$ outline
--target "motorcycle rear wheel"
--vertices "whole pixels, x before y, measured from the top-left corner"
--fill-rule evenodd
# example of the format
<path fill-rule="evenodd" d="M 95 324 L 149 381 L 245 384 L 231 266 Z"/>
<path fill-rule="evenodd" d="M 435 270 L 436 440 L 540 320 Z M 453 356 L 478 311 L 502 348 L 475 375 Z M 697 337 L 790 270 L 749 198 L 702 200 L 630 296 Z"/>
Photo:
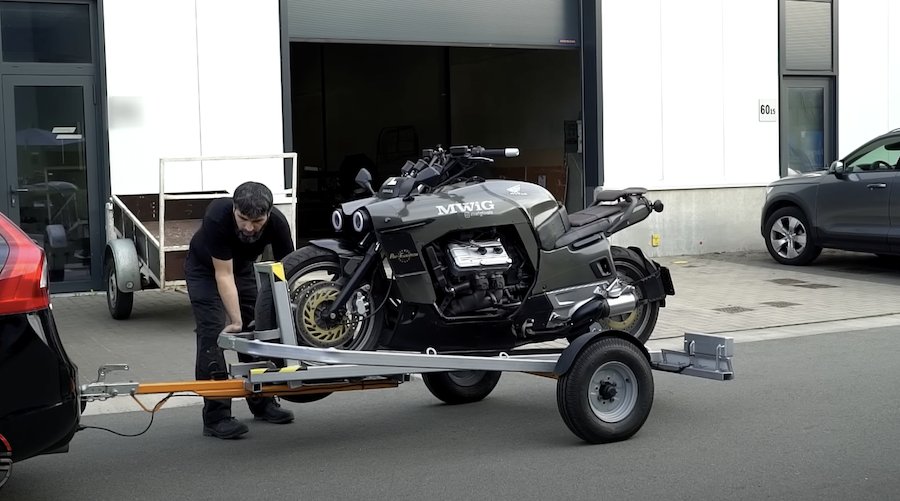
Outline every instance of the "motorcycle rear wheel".
<path fill-rule="evenodd" d="M 642 298 L 639 290 L 635 290 L 635 294 L 638 300 L 638 305 L 630 313 L 597 320 L 603 330 L 617 330 L 629 333 L 635 337 L 643 344 L 650 338 L 658 319 L 660 306 L 659 302 L 641 302 Z M 611 250 L 616 271 L 620 280 L 626 284 L 634 284 L 650 274 L 644 267 L 640 256 L 632 250 L 612 245 Z"/>

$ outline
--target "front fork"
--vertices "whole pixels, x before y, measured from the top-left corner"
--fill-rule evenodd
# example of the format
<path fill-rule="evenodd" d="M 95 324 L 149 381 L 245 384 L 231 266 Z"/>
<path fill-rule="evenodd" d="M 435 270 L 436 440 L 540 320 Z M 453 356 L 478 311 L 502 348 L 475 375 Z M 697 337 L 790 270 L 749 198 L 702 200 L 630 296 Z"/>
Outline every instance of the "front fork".
<path fill-rule="evenodd" d="M 380 247 L 374 235 L 370 233 L 364 239 L 361 246 L 367 248 L 366 253 L 362 260 L 349 277 L 345 281 L 343 276 L 339 278 L 337 282 L 341 285 L 339 294 L 335 301 L 329 306 L 325 313 L 328 318 L 335 320 L 341 316 L 346 309 L 346 304 L 357 289 L 359 289 L 372 270 L 380 253 Z"/>

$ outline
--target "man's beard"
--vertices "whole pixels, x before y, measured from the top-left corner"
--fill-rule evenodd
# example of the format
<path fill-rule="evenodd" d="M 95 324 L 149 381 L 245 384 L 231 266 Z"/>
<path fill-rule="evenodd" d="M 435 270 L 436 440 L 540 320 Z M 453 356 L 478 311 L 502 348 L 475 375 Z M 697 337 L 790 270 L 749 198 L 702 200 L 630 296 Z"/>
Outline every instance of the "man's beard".
<path fill-rule="evenodd" d="M 240 241 L 244 243 L 252 243 L 256 242 L 260 238 L 262 234 L 262 230 L 254 232 L 253 234 L 248 234 L 238 229 L 237 234 Z"/>

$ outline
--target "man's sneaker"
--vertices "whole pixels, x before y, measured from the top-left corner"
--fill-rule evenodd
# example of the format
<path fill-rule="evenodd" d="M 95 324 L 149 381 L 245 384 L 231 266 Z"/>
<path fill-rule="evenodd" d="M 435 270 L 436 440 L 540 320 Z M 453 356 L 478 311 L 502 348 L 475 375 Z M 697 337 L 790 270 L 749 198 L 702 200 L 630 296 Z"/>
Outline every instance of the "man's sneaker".
<path fill-rule="evenodd" d="M 262 413 L 255 414 L 255 419 L 262 420 L 272 423 L 281 424 L 291 423 L 294 419 L 294 415 L 292 411 L 281 408 L 279 404 L 273 399 L 266 403 L 266 405 Z"/>
<path fill-rule="evenodd" d="M 223 439 L 232 439 L 237 438 L 248 432 L 248 428 L 245 424 L 238 421 L 233 417 L 229 417 L 209 425 L 205 425 L 203 431 L 203 436 L 211 436 Z"/>

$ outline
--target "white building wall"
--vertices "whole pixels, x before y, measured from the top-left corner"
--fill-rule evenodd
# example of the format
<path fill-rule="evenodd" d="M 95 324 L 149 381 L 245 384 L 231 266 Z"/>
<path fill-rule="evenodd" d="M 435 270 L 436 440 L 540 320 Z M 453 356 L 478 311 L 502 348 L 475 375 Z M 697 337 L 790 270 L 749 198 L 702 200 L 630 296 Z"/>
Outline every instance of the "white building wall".
<path fill-rule="evenodd" d="M 654 253 L 666 255 L 762 248 L 761 237 L 757 237 L 762 186 L 779 177 L 779 122 L 759 122 L 759 100 L 777 101 L 779 89 L 778 49 L 778 2 L 736 2 L 725 0 L 610 0 L 602 2 L 603 86 L 603 144 L 605 187 L 612 189 L 640 185 L 658 192 L 666 205 L 665 214 L 650 216 L 659 220 L 654 228 L 644 223 L 621 233 L 613 239 L 617 244 L 648 246 L 652 232 L 660 235 L 661 243 Z M 720 192 L 707 188 L 749 188 Z"/>
<path fill-rule="evenodd" d="M 900 23 L 900 3 L 895 0 L 855 0 L 838 2 L 837 7 L 839 17 L 838 84 L 838 156 L 842 157 L 872 138 L 894 128 L 900 128 Z"/>
<path fill-rule="evenodd" d="M 283 152 L 281 68 L 278 0 L 161 0 L 151 3 L 137 3 L 126 0 L 107 0 L 104 4 L 104 16 L 109 124 L 111 190 L 113 194 L 157 193 L 159 189 L 159 161 L 161 157 L 210 156 L 274 154 Z M 237 162 L 176 163 L 167 168 L 166 192 L 175 192 L 232 189 L 244 180 L 262 181 L 276 192 L 284 190 L 283 169 L 280 160 Z"/>
<path fill-rule="evenodd" d="M 104 41 L 106 56 L 111 190 L 113 194 L 152 193 L 158 189 L 158 165 L 160 156 L 200 156 L 200 138 L 196 27 L 195 6 L 193 1 L 171 0 L 140 4 L 123 0 L 104 1 Z M 199 170 L 195 167 L 186 165 L 180 176 L 182 182 L 175 186 L 189 186 L 199 182 Z"/>

